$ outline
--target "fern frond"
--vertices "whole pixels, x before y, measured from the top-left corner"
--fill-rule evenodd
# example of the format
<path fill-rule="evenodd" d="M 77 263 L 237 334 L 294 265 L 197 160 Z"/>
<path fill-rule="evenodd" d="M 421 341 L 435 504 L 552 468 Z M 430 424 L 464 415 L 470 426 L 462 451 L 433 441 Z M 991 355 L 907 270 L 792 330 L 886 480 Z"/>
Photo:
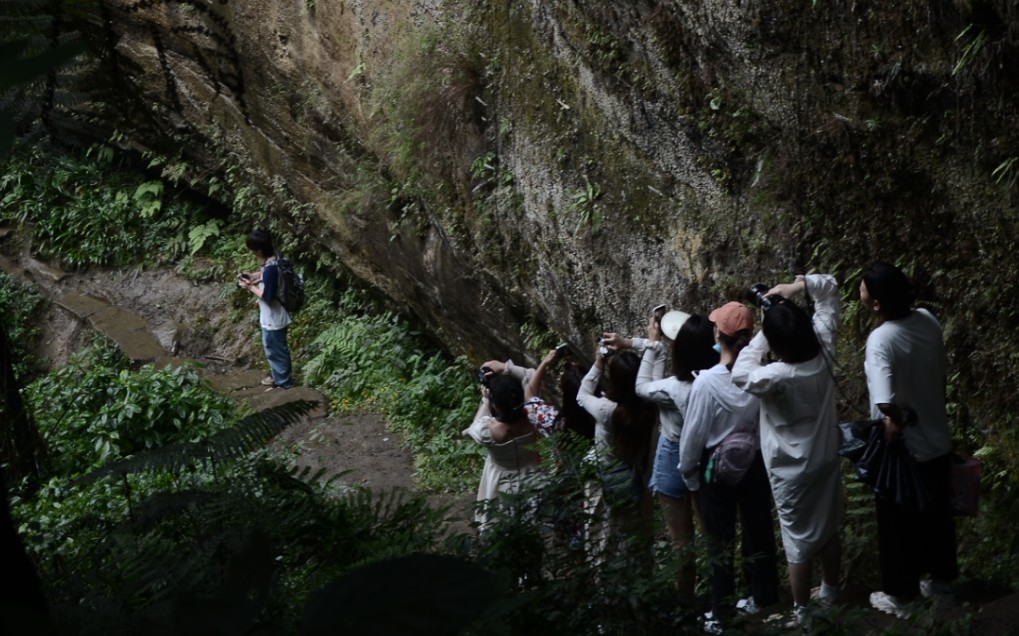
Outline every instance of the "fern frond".
<path fill-rule="evenodd" d="M 279 405 L 247 416 L 230 429 L 221 432 L 202 442 L 181 444 L 172 444 L 114 462 L 96 470 L 75 481 L 80 485 L 87 485 L 111 474 L 130 474 L 144 472 L 164 471 L 176 474 L 188 467 L 206 461 L 215 463 L 236 459 L 256 450 L 318 406 L 317 401 L 299 400 Z"/>

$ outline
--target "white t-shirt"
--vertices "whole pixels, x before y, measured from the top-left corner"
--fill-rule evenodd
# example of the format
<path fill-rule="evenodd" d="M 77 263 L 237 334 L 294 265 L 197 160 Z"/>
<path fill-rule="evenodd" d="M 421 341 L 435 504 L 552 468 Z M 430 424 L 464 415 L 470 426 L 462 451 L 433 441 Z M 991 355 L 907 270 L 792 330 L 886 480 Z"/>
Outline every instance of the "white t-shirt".
<path fill-rule="evenodd" d="M 903 319 L 884 322 L 869 335 L 866 346 L 865 369 L 870 397 L 872 418 L 884 417 L 876 405 L 886 403 L 913 409 L 917 415 L 917 424 L 903 426 L 905 444 L 917 461 L 930 461 L 951 451 L 951 438 L 945 405 L 945 384 L 946 362 L 941 325 L 931 313 L 924 309 L 916 309 Z"/>
<path fill-rule="evenodd" d="M 286 327 L 292 322 L 289 314 L 277 298 L 268 301 L 258 298 L 260 327 L 268 331 L 276 331 Z M 264 291 L 266 276 L 278 276 L 277 272 L 276 257 L 271 257 L 265 261 L 258 287 Z"/>

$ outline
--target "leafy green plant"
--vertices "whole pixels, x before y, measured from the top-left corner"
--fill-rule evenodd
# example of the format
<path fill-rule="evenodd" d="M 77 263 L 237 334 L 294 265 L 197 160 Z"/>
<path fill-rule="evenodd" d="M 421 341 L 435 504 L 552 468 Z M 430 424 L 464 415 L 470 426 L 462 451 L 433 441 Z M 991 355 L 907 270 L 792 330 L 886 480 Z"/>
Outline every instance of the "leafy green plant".
<path fill-rule="evenodd" d="M 225 427 L 236 414 L 233 403 L 204 385 L 195 371 L 179 368 L 155 369 L 149 365 L 136 372 L 129 371 L 126 361 L 112 345 L 102 342 L 74 356 L 66 366 L 32 383 L 26 391 L 27 400 L 50 450 L 52 463 L 61 474 L 73 474 L 87 471 L 114 459 L 170 443 L 200 440 Z"/>
<path fill-rule="evenodd" d="M 142 172 L 131 166 L 129 158 L 118 156 L 110 146 L 102 145 L 77 155 L 58 154 L 44 144 L 28 149 L 21 148 L 6 162 L 4 175 L 0 182 L 0 194 L 8 220 L 34 224 L 34 245 L 43 256 L 57 258 L 71 266 L 102 265 L 134 265 L 181 258 L 190 244 L 187 233 L 190 226 L 208 227 L 201 211 L 181 198 L 166 196 L 164 182 L 147 179 Z"/>
<path fill-rule="evenodd" d="M 428 487 L 460 490 L 476 479 L 481 466 L 479 449 L 463 440 L 460 433 L 470 422 L 477 394 L 470 374 L 462 361 L 452 362 L 438 355 L 422 352 L 422 343 L 408 325 L 392 314 L 368 315 L 357 312 L 360 302 L 357 293 L 347 292 L 331 325 L 309 345 L 309 359 L 303 368 L 305 380 L 316 385 L 330 397 L 334 411 L 343 412 L 366 408 L 376 409 L 385 414 L 393 427 L 401 433 L 417 457 L 420 481 Z"/>
<path fill-rule="evenodd" d="M 189 232 L 189 239 L 190 247 L 189 252 L 192 257 L 202 250 L 209 238 L 220 236 L 222 222 L 217 219 L 213 219 L 204 224 L 193 227 Z"/>
<path fill-rule="evenodd" d="M 1005 180 L 1009 188 L 1014 186 L 1019 177 L 1019 171 L 1015 170 L 1015 165 L 1019 160 L 1019 156 L 1008 158 L 1001 163 L 993 170 L 992 175 L 998 184 Z"/>
<path fill-rule="evenodd" d="M 138 206 L 142 218 L 149 219 L 156 215 L 162 209 L 163 201 L 163 193 L 164 187 L 161 181 L 147 181 L 138 185 L 133 195 L 133 200 Z"/>
<path fill-rule="evenodd" d="M 593 184 L 585 175 L 584 180 L 584 187 L 570 195 L 572 208 L 578 214 L 577 230 L 586 225 L 590 225 L 596 227 L 600 224 L 601 220 L 600 212 L 598 202 L 603 193 L 600 187 L 596 184 Z"/>
<path fill-rule="evenodd" d="M 952 70 L 952 76 L 957 74 L 968 65 L 972 63 L 987 42 L 987 34 L 985 30 L 981 29 L 978 33 L 962 47 L 962 53 Z M 958 35 L 955 39 L 958 42 L 966 38 L 974 28 L 975 24 L 970 24 L 962 31 Z"/>

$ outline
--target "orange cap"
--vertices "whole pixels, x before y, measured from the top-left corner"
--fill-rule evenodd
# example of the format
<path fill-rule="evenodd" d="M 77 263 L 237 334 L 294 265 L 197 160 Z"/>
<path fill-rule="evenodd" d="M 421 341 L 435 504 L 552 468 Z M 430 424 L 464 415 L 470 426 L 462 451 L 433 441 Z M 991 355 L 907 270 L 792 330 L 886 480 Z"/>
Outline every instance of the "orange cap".
<path fill-rule="evenodd" d="M 734 336 L 740 331 L 753 329 L 755 321 L 753 313 L 741 302 L 732 301 L 712 311 L 708 319 L 714 323 L 720 332 L 729 336 Z"/>

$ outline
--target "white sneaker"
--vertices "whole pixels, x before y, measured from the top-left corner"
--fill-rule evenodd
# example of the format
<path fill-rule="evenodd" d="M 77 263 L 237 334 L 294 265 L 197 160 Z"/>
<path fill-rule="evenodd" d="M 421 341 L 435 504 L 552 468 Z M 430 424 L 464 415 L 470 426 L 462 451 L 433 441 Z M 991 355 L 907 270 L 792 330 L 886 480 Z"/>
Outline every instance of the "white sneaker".
<path fill-rule="evenodd" d="M 811 589 L 810 596 L 811 601 L 816 601 L 821 607 L 831 607 L 835 602 L 838 596 L 839 590 L 838 588 L 834 586 L 823 585 Z"/>
<path fill-rule="evenodd" d="M 714 618 L 712 611 L 708 611 L 703 616 L 703 628 L 706 633 L 715 635 L 719 635 L 723 634 L 723 629 L 719 621 Z"/>
<path fill-rule="evenodd" d="M 919 588 L 921 596 L 928 599 L 935 598 L 945 602 L 954 602 L 954 591 L 951 583 L 947 581 L 943 581 L 931 578 L 922 578 L 919 583 Z"/>
<path fill-rule="evenodd" d="M 757 606 L 753 597 L 747 597 L 738 601 L 736 605 L 737 610 L 748 615 L 755 615 L 760 612 L 760 608 Z"/>
<path fill-rule="evenodd" d="M 807 620 L 807 608 L 808 607 L 794 604 L 793 611 L 794 619 L 795 623 L 789 627 L 801 627 L 805 625 Z"/>
<path fill-rule="evenodd" d="M 908 603 L 902 601 L 895 597 L 880 591 L 872 593 L 869 598 L 871 606 L 875 609 L 895 616 L 901 619 L 905 619 L 909 616 Z"/>

